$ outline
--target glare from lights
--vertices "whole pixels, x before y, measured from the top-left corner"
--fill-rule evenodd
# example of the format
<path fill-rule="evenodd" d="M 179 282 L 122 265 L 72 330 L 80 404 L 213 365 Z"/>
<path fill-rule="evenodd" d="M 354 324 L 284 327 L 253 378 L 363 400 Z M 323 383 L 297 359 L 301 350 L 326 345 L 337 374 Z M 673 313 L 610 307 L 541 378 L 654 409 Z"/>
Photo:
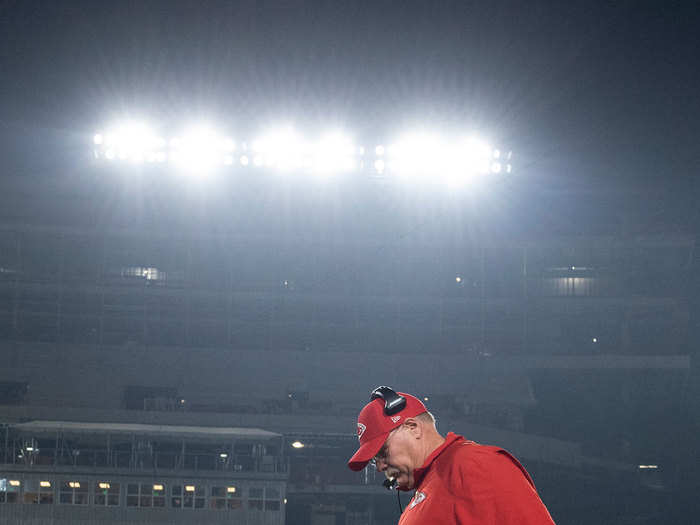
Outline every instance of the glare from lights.
<path fill-rule="evenodd" d="M 257 166 L 265 165 L 275 169 L 280 172 L 287 172 L 293 169 L 298 169 L 302 167 L 303 161 L 303 156 L 307 147 L 303 140 L 295 130 L 288 126 L 270 130 L 253 142 L 253 149 L 257 154 L 254 163 Z"/>
<path fill-rule="evenodd" d="M 461 283 L 462 281 L 462 280 L 461 276 L 457 276 L 455 279 L 457 283 Z"/>
<path fill-rule="evenodd" d="M 512 173 L 512 152 L 493 148 L 486 142 L 473 136 L 423 130 L 404 133 L 391 142 L 367 148 L 356 144 L 348 135 L 337 130 L 311 137 L 300 134 L 291 125 L 270 129 L 252 141 L 237 142 L 217 132 L 214 128 L 204 124 L 195 125 L 168 139 L 159 136 L 144 122 L 128 121 L 95 133 L 92 138 L 94 158 L 112 162 L 123 161 L 137 165 L 169 163 L 183 172 L 191 174 L 206 174 L 225 167 L 229 170 L 250 166 L 275 172 L 327 175 L 362 171 L 400 179 L 405 178 L 441 183 L 457 189 L 491 174 Z"/>
<path fill-rule="evenodd" d="M 18 480 L 9 480 L 10 487 L 11 486 L 17 487 L 21 485 L 21 482 Z"/>
<path fill-rule="evenodd" d="M 593 343 L 597 343 L 598 341 L 599 340 L 595 337 L 593 337 L 592 340 Z"/>
<path fill-rule="evenodd" d="M 190 492 L 194 492 L 195 490 L 195 486 L 193 485 L 186 485 L 185 487 L 185 491 Z"/>
<path fill-rule="evenodd" d="M 436 169 L 440 162 L 440 158 L 443 153 L 440 147 L 440 138 L 436 135 L 422 133 L 406 134 L 400 138 L 398 142 L 391 144 L 388 148 L 389 165 L 392 172 L 397 175 L 404 176 L 428 174 Z"/>
<path fill-rule="evenodd" d="M 291 445 L 293 448 L 298 449 L 304 448 L 305 444 L 299 441 L 296 441 L 291 444 Z"/>
<path fill-rule="evenodd" d="M 72 481 L 68 483 L 68 484 L 70 488 L 80 488 L 80 482 Z"/>
<path fill-rule="evenodd" d="M 163 491 L 164 489 L 163 485 L 161 484 L 154 484 L 153 486 L 153 490 L 156 491 Z"/>
<path fill-rule="evenodd" d="M 237 490 L 235 486 L 228 486 L 227 489 L 227 493 L 236 493 L 236 489 Z"/>
<path fill-rule="evenodd" d="M 99 483 L 99 488 L 102 489 L 108 489 L 111 487 L 110 483 L 102 482 Z"/>
<path fill-rule="evenodd" d="M 319 174 L 327 174 L 347 172 L 351 171 L 354 167 L 354 153 L 356 149 L 350 138 L 340 132 L 331 132 L 321 137 L 321 139 L 310 147 L 313 171 Z"/>
<path fill-rule="evenodd" d="M 382 165 L 382 170 L 376 169 L 380 173 L 386 168 L 389 175 L 417 178 L 428 181 L 441 180 L 454 187 L 459 187 L 472 180 L 474 176 L 489 173 L 491 167 L 490 162 L 493 152 L 488 144 L 473 137 L 448 138 L 432 132 L 411 132 L 403 135 L 386 149 L 388 163 Z"/>
<path fill-rule="evenodd" d="M 40 487 L 47 488 L 51 487 L 51 485 L 50 481 L 40 481 Z"/>
<path fill-rule="evenodd" d="M 220 458 L 225 459 L 229 456 L 228 455 L 227 453 L 220 453 L 219 456 Z"/>
<path fill-rule="evenodd" d="M 639 465 L 639 469 L 658 469 L 658 465 L 655 465 L 652 464 L 648 465 Z"/>
<path fill-rule="evenodd" d="M 464 149 L 463 154 L 461 158 L 466 170 L 472 174 L 488 173 L 488 165 L 491 149 L 489 145 L 484 141 L 474 137 L 463 139 L 462 145 Z"/>
<path fill-rule="evenodd" d="M 182 135 L 171 141 L 171 148 L 170 157 L 174 164 L 187 173 L 196 174 L 206 174 L 210 172 L 217 166 L 223 164 L 233 164 L 233 158 L 224 152 L 234 143 L 229 139 L 223 138 L 206 125 L 197 125 L 186 129 Z M 227 162 L 228 157 L 232 158 Z"/>
<path fill-rule="evenodd" d="M 467 179 L 458 177 L 459 176 L 452 175 L 445 177 L 445 181 L 448 187 L 454 189 L 458 189 L 462 187 L 467 183 Z"/>
<path fill-rule="evenodd" d="M 94 134 L 93 144 L 100 149 L 95 151 L 98 155 L 104 145 L 104 156 L 110 160 L 116 158 L 139 163 L 161 151 L 165 145 L 165 141 L 156 135 L 147 124 L 135 121 L 130 121 L 116 125 L 106 132 Z"/>

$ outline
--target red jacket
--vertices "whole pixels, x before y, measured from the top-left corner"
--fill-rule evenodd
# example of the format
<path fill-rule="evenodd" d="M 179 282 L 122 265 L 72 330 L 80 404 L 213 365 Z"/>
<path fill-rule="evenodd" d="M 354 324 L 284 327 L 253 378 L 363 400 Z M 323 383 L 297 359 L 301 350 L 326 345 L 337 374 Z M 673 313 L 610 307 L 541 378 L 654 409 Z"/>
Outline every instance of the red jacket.
<path fill-rule="evenodd" d="M 422 467 L 414 471 L 416 491 L 400 518 L 399 525 L 422 525 L 445 524 L 474 525 L 554 525 L 547 509 L 537 494 L 534 484 L 527 472 L 514 457 L 504 450 L 496 447 L 480 445 L 449 432 L 445 442 L 429 456 Z"/>

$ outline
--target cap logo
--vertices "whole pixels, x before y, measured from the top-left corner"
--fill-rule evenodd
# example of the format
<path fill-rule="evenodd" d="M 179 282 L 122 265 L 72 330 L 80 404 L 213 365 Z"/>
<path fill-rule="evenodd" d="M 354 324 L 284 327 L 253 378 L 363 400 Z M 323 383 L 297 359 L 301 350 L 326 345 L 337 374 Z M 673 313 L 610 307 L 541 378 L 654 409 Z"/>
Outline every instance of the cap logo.
<path fill-rule="evenodd" d="M 363 435 L 366 430 L 366 426 L 363 424 L 358 422 L 357 425 L 358 439 L 361 439 Z"/>
<path fill-rule="evenodd" d="M 391 417 L 391 421 L 394 423 L 398 422 L 401 418 L 401 416 L 399 415 L 395 416 L 393 416 Z"/>

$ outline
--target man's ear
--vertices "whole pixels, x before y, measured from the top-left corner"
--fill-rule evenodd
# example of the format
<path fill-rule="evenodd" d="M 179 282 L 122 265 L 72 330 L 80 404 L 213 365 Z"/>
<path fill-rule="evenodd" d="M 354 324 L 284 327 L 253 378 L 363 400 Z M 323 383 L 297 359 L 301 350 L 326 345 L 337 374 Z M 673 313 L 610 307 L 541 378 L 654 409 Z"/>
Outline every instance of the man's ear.
<path fill-rule="evenodd" d="M 415 437 L 420 438 L 423 433 L 423 429 L 421 423 L 415 418 L 411 417 L 404 420 L 403 424 Z"/>

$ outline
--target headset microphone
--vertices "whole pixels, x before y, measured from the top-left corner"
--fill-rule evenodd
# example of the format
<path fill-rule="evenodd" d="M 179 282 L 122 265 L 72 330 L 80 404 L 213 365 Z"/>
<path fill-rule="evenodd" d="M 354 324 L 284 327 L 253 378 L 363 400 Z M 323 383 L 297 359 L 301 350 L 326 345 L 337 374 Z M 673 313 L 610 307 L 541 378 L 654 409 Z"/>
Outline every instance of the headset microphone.
<path fill-rule="evenodd" d="M 384 480 L 382 484 L 385 488 L 389 490 L 396 489 L 398 508 L 399 506 L 399 513 L 402 514 L 403 512 L 403 508 L 401 504 L 400 496 L 400 492 L 397 486 L 398 482 L 397 482 L 396 478 L 392 477 Z"/>

